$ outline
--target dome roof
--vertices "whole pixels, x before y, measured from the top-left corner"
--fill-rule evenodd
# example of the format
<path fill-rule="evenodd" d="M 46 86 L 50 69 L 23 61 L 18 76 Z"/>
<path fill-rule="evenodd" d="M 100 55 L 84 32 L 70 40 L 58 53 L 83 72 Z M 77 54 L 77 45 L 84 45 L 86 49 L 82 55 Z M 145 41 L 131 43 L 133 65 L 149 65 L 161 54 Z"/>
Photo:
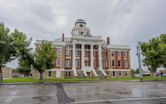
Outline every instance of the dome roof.
<path fill-rule="evenodd" d="M 76 25 L 78 23 L 82 23 L 86 24 L 86 22 L 84 20 L 80 19 L 78 19 L 75 24 Z"/>

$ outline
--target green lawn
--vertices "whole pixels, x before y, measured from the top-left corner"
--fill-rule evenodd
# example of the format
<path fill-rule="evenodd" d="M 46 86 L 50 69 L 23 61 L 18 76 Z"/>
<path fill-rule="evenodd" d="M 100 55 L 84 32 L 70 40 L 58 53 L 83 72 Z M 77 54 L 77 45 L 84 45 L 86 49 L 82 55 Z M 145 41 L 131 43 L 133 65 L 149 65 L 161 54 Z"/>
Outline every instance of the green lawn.
<path fill-rule="evenodd" d="M 42 80 L 30 78 L 13 78 L 9 79 L 5 79 L 2 81 L 0 81 L 2 83 L 11 83 L 26 82 L 32 82 L 36 83 L 45 82 L 74 82 L 89 81 L 95 81 L 99 79 L 97 78 L 92 79 L 88 78 L 74 78 L 60 79 L 61 78 L 53 79 L 44 79 Z"/>
<path fill-rule="evenodd" d="M 74 78 L 58 79 L 44 79 L 42 80 L 30 78 L 17 78 L 5 79 L 2 81 L 0 81 L 0 83 L 13 83 L 28 82 L 38 83 L 43 82 L 86 82 L 101 81 L 126 81 L 135 80 L 139 80 L 139 78 L 111 78 L 107 77 L 107 78 L 101 80 L 98 78 L 91 79 L 89 78 Z M 144 77 L 144 79 L 142 80 L 146 81 L 161 80 L 165 80 L 166 82 L 166 77 L 158 77 L 154 78 L 150 77 Z"/>
<path fill-rule="evenodd" d="M 119 81 L 127 81 L 130 80 L 128 81 L 133 80 L 140 80 L 139 77 L 127 78 L 111 78 L 107 77 L 106 80 Z M 158 81 L 162 80 L 165 80 L 166 82 L 166 77 L 154 77 L 156 78 L 150 77 L 144 77 L 143 80 L 146 81 L 153 81 L 157 80 L 155 81 L 160 80 Z"/>

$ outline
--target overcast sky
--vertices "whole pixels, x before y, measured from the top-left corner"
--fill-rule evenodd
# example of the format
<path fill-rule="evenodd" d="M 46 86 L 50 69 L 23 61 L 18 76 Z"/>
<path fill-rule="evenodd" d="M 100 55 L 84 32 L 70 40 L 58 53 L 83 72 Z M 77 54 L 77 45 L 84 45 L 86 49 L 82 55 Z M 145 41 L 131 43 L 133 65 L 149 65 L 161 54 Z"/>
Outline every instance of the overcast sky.
<path fill-rule="evenodd" d="M 84 19 L 87 23 L 87 27 L 89 27 L 92 35 L 101 35 L 105 40 L 107 36 L 109 36 L 112 44 L 116 44 L 129 45 L 131 46 L 131 64 L 133 69 L 138 67 L 137 63 L 136 50 L 137 41 L 147 41 L 152 38 L 158 36 L 162 33 L 166 33 L 166 0 L 0 0 L 0 22 L 3 22 L 8 28 L 12 29 L 16 28 L 25 33 L 29 38 L 32 37 L 33 39 L 33 44 L 37 39 L 41 39 L 52 40 L 56 38 L 60 37 L 63 32 L 67 37 L 71 37 L 71 29 L 73 28 L 75 21 L 79 18 Z M 16 61 L 9 64 L 7 66 L 16 67 Z"/>

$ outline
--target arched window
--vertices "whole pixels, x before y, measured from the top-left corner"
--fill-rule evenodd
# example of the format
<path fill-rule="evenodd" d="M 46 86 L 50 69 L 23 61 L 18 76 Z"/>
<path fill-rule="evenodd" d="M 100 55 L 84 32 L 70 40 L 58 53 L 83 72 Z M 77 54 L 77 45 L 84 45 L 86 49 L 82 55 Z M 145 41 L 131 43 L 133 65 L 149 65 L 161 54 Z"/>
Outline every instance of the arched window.
<path fill-rule="evenodd" d="M 80 24 L 80 27 L 83 27 L 83 24 Z"/>

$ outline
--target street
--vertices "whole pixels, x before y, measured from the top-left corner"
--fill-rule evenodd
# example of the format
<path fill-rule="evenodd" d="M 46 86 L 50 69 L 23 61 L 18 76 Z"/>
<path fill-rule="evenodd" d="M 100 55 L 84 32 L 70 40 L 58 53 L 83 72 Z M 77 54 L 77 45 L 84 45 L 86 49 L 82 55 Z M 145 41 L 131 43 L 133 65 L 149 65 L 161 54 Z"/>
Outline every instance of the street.
<path fill-rule="evenodd" d="M 0 85 L 0 104 L 166 104 L 166 82 L 164 81 L 152 82 L 129 82 L 126 81 L 122 82 L 109 82 L 87 83 L 71 83 L 43 84 L 35 84 L 15 85 Z"/>

